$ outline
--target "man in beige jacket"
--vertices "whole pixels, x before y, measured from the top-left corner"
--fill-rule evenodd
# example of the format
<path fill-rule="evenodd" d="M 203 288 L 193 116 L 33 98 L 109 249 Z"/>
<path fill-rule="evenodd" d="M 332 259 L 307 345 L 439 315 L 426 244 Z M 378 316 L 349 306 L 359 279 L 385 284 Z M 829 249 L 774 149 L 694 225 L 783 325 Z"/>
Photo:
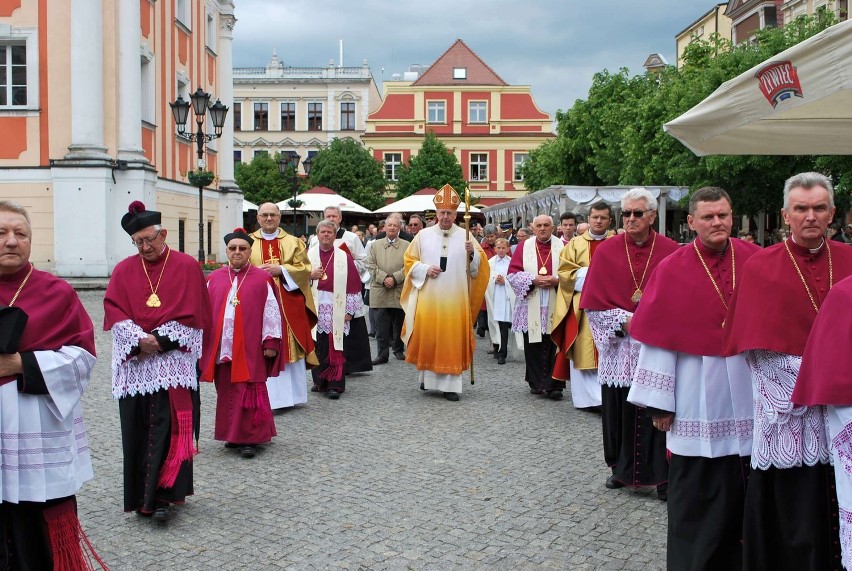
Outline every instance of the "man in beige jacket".
<path fill-rule="evenodd" d="M 405 360 L 404 346 L 400 334 L 404 318 L 404 313 L 399 302 L 404 280 L 404 254 L 410 242 L 399 237 L 402 221 L 397 215 L 391 215 L 385 222 L 385 237 L 370 242 L 367 265 L 371 278 L 370 287 L 370 306 L 377 310 L 376 336 L 377 344 L 377 355 L 371 364 L 376 365 L 387 363 L 391 349 L 398 360 Z"/>

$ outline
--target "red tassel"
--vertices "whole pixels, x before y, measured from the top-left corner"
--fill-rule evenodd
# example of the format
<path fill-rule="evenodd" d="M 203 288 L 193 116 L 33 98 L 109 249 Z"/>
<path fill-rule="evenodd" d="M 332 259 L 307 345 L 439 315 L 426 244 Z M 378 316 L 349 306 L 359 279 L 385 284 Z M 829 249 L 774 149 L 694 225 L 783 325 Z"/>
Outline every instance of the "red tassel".
<path fill-rule="evenodd" d="M 241 405 L 244 410 L 253 410 L 254 414 L 252 419 L 253 425 L 258 426 L 264 424 L 272 419 L 271 408 L 267 397 L 264 393 L 259 383 L 250 383 L 247 386 L 242 399 Z"/>
<path fill-rule="evenodd" d="M 174 486 L 181 466 L 183 462 L 191 460 L 195 452 L 192 442 L 193 423 L 191 410 L 187 411 L 176 411 L 178 430 L 172 432 L 169 451 L 160 473 L 158 486 L 164 488 L 170 488 Z"/>
<path fill-rule="evenodd" d="M 108 570 L 107 566 L 95 551 L 88 538 L 82 529 L 76 514 L 76 506 L 72 499 L 44 510 L 44 517 L 51 547 L 54 571 L 74 571 L 102 569 Z"/>
<path fill-rule="evenodd" d="M 344 353 L 341 351 L 337 351 L 334 345 L 334 341 L 333 337 L 330 333 L 328 336 L 328 351 L 327 368 L 320 374 L 321 379 L 329 381 L 335 381 L 341 379 L 345 362 Z"/>

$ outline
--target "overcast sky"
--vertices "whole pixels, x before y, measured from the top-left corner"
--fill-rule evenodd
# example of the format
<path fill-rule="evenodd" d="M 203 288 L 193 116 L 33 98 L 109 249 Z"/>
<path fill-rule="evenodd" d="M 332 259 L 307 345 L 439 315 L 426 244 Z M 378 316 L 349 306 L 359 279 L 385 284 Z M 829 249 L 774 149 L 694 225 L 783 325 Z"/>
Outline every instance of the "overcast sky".
<path fill-rule="evenodd" d="M 510 85 L 530 85 L 537 105 L 553 117 L 557 109 L 568 110 L 576 99 L 586 99 L 594 74 L 606 68 L 613 72 L 624 66 L 633 74 L 644 72 L 642 65 L 650 53 L 661 53 L 671 65 L 675 63 L 675 35 L 717 3 L 706 0 L 340 0 L 235 0 L 237 23 L 234 32 L 234 65 L 238 67 L 266 66 L 274 48 L 287 66 L 318 67 L 339 60 L 339 39 L 344 41 L 344 66 L 358 66 L 366 59 L 381 91 L 381 79 L 407 70 L 410 64 L 431 64 L 457 39 L 461 39 Z"/>

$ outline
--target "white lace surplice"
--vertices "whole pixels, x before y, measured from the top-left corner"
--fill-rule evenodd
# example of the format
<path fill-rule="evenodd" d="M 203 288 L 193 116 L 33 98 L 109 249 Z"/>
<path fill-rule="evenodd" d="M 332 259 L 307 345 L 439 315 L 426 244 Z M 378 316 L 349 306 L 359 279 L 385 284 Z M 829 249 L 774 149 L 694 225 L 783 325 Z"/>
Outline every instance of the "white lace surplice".
<path fill-rule="evenodd" d="M 846 569 L 852 569 L 852 406 L 841 407 L 827 406 L 827 418 L 830 437 L 830 449 L 835 471 L 836 488 L 839 507 L 840 536 L 842 555 L 842 563 Z"/>
<path fill-rule="evenodd" d="M 752 375 L 754 396 L 754 436 L 751 466 L 758 469 L 799 467 L 803 465 L 812 466 L 818 463 L 829 463 L 829 456 L 826 434 L 825 406 L 799 406 L 791 404 L 791 396 L 801 364 L 802 357 L 764 350 L 751 350 L 743 353 Z"/>
<path fill-rule="evenodd" d="M 75 494 L 82 484 L 93 477 L 93 473 L 86 430 L 83 420 L 80 400 L 87 386 L 96 358 L 80 347 L 64 346 L 55 351 L 35 351 L 34 353 L 49 393 L 45 395 L 20 394 L 14 381 L 0 387 L 0 486 L 0 501 L 17 503 L 23 501 L 39 502 Z"/>
<path fill-rule="evenodd" d="M 319 290 L 318 293 L 317 305 L 318 317 L 316 328 L 317 333 L 325 333 L 331 335 L 333 332 L 333 317 L 334 295 L 332 292 Z M 346 295 L 345 313 L 355 316 L 362 311 L 363 302 L 360 293 L 353 293 Z M 350 329 L 350 321 L 344 321 L 344 335 L 348 336 Z"/>
<path fill-rule="evenodd" d="M 753 409 L 750 373 L 743 356 L 725 357 L 699 356 L 666 350 L 642 343 L 637 366 L 628 398 L 629 402 L 640 406 L 651 407 L 676 413 L 673 424 L 667 435 L 667 447 L 671 452 L 683 456 L 714 458 L 731 455 L 750 456 L 752 447 Z"/>
<path fill-rule="evenodd" d="M 157 333 L 179 344 L 181 348 L 165 353 L 142 358 L 138 356 L 131 357 L 130 352 L 148 335 L 130 319 L 115 323 L 112 328 L 113 338 L 112 374 L 113 378 L 113 398 L 118 399 L 128 396 L 151 394 L 159 390 L 177 387 L 196 389 L 198 385 L 196 363 L 201 358 L 203 333 L 201 329 L 192 328 L 171 320 L 156 328 Z"/>
<path fill-rule="evenodd" d="M 591 310 L 586 311 L 595 344 L 599 354 L 598 371 L 598 379 L 601 384 L 613 387 L 631 387 L 631 380 L 638 361 L 639 349 L 640 344 L 628 335 L 621 337 L 616 336 L 615 332 L 621 330 L 621 325 L 628 317 L 632 317 L 632 313 L 622 309 L 612 309 L 599 311 Z"/>

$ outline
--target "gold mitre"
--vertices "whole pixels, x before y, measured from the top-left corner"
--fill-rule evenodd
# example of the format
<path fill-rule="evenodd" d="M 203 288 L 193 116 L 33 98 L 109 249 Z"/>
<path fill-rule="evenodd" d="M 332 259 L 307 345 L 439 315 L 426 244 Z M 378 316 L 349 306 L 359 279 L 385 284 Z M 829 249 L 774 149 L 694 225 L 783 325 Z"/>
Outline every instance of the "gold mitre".
<path fill-rule="evenodd" d="M 445 184 L 435 195 L 433 199 L 436 209 L 456 210 L 461 202 L 461 198 L 454 188 L 450 184 Z"/>

